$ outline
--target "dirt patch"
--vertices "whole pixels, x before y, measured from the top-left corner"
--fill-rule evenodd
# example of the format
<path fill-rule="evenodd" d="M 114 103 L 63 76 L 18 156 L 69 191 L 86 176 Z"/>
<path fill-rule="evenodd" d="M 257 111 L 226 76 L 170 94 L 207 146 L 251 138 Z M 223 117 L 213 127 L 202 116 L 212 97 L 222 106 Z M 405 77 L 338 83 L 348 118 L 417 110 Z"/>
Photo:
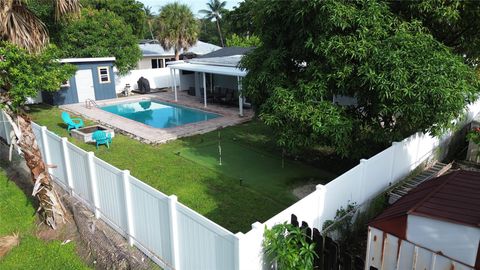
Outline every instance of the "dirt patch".
<path fill-rule="evenodd" d="M 317 184 L 313 183 L 309 183 L 295 188 L 292 192 L 296 198 L 301 199 L 305 197 L 314 191 L 315 191 L 316 187 Z"/>

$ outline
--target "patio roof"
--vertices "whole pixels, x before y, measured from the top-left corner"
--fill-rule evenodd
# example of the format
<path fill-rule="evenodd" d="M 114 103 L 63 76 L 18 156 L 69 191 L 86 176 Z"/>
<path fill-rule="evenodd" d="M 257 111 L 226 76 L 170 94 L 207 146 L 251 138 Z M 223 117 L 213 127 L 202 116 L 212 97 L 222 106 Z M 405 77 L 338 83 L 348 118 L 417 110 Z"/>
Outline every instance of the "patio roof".
<path fill-rule="evenodd" d="M 226 66 L 213 65 L 199 64 L 186 63 L 183 63 L 179 64 L 175 64 L 167 66 L 171 69 L 185 70 L 188 71 L 200 72 L 216 74 L 234 76 L 240 77 L 244 77 L 247 75 L 247 71 L 245 70 L 240 69 L 236 67 Z"/>

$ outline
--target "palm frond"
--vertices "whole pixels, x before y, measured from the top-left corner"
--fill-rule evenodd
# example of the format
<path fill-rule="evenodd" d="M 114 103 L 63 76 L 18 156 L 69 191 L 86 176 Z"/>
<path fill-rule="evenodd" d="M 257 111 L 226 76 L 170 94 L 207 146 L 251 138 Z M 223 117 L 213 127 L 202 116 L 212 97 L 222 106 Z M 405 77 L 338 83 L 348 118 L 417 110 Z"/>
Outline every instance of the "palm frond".
<path fill-rule="evenodd" d="M 0 3 L 5 4 L 0 6 L 2 9 L 0 17 L 0 31 L 1 39 L 9 41 L 31 52 L 39 52 L 48 42 L 48 34 L 44 24 L 32 11 L 28 9 L 24 2 L 19 0 L 4 1 L 0 0 Z"/>
<path fill-rule="evenodd" d="M 55 12 L 55 19 L 58 21 L 62 19 L 66 15 L 78 16 L 80 13 L 81 6 L 79 0 L 54 0 Z"/>

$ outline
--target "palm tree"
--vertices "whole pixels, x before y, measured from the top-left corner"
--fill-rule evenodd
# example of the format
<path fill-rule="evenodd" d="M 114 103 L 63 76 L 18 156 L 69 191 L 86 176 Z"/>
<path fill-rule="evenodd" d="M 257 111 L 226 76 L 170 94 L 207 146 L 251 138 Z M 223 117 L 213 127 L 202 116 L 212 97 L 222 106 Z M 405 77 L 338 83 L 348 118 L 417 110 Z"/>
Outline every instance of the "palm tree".
<path fill-rule="evenodd" d="M 150 34 L 151 39 L 153 40 L 155 39 L 153 34 L 152 27 L 152 23 L 154 22 L 155 18 L 155 16 L 152 11 L 152 7 L 150 6 L 146 6 L 145 5 L 144 10 L 146 17 L 146 24 L 148 28 L 148 30 Z"/>
<path fill-rule="evenodd" d="M 198 23 L 189 7 L 186 5 L 175 2 L 164 6 L 160 9 L 160 13 L 157 22 L 158 29 L 157 38 L 164 49 L 167 50 L 174 48 L 175 55 L 175 59 L 179 61 L 180 50 L 182 49 L 186 50 L 197 42 L 197 40 L 199 29 Z"/>
<path fill-rule="evenodd" d="M 14 106 L 8 91 L 11 86 L 0 84 L 0 104 L 6 113 L 8 120 L 15 131 L 11 141 L 21 149 L 27 165 L 31 172 L 32 180 L 34 184 L 34 189 L 32 194 L 36 195 L 39 200 L 39 209 L 46 224 L 55 229 L 57 225 L 58 221 L 65 221 L 65 210 L 57 194 L 53 189 L 51 182 L 51 177 L 48 171 L 48 167 L 44 162 L 33 132 L 30 119 L 23 113 L 21 109 Z M 0 40 L 7 41 L 27 50 L 31 53 L 41 53 L 42 49 L 48 44 L 48 33 L 44 23 L 26 6 L 26 1 L 18 0 L 0 0 Z M 79 0 L 52 0 L 55 12 L 55 19 L 59 20 L 69 14 L 75 15 L 79 14 L 80 8 Z M 8 76 L 8 75 L 0 70 L 1 76 Z"/>
<path fill-rule="evenodd" d="M 221 43 L 221 46 L 224 47 L 224 45 L 223 36 L 221 31 L 220 22 L 222 15 L 225 11 L 226 1 L 220 2 L 220 0 L 211 0 L 209 1 L 211 2 L 207 3 L 208 9 L 204 9 L 199 11 L 199 13 L 205 14 L 204 19 L 210 20 L 215 19 Z"/>

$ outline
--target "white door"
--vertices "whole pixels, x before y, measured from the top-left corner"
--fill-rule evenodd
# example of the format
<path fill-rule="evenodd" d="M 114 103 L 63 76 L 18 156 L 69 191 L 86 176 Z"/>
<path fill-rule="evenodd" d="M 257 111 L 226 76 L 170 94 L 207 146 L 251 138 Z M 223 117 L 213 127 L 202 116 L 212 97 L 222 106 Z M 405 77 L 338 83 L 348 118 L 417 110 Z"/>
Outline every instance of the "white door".
<path fill-rule="evenodd" d="M 95 94 L 93 80 L 92 71 L 89 69 L 85 70 L 78 70 L 75 75 L 77 92 L 79 102 L 83 102 L 87 99 L 90 99 L 95 100 Z"/>

